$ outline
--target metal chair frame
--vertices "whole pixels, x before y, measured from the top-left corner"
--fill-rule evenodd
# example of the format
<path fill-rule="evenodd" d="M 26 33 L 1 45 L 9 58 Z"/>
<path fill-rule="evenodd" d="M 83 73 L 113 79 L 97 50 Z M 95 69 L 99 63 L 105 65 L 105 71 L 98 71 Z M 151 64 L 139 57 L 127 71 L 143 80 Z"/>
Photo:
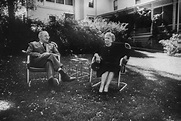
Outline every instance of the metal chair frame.
<path fill-rule="evenodd" d="M 121 81 L 121 77 L 122 73 L 121 69 L 120 69 L 117 81 L 117 85 L 119 89 L 121 83 L 122 85 L 123 83 L 123 87 L 120 89 L 118 90 L 121 91 L 125 88 L 126 88 L 127 84 L 128 83 L 122 82 Z M 90 78 L 89 82 L 91 83 L 91 87 L 94 87 L 100 84 L 101 82 L 101 80 L 98 82 L 94 84 L 92 83 L 93 75 L 94 70 L 91 68 L 90 71 L 90 75 L 89 80 Z M 91 64 L 95 62 L 95 57 L 93 57 L 91 63 Z M 122 67 L 119 68 L 125 68 L 125 66 L 124 64 L 120 64 Z M 97 76 L 96 78 L 98 78 Z M 121 63 L 121 60 L 120 61 Z M 124 66 L 124 67 L 123 67 L 123 66 Z"/>
<path fill-rule="evenodd" d="M 31 86 L 30 73 L 31 72 L 46 72 L 46 68 L 39 68 L 30 66 L 30 54 L 29 56 L 25 50 L 22 50 L 23 53 L 27 54 L 26 65 L 26 81 L 27 81 L 29 88 Z M 61 76 L 59 72 L 58 77 L 59 83 L 61 80 Z M 56 46 L 54 47 L 58 48 L 58 46 L 55 42 L 51 42 Z M 58 59 L 59 63 L 60 61 L 60 55 L 56 55 Z"/>
<path fill-rule="evenodd" d="M 121 81 L 121 75 L 124 74 L 125 74 L 125 70 L 126 66 L 123 62 L 123 58 L 121 58 L 120 61 L 120 70 L 118 76 L 117 83 L 118 89 L 120 86 L 120 84 L 123 84 L 123 87 L 120 89 L 118 90 L 121 91 L 127 87 L 127 83 Z M 92 82 L 93 74 L 93 70 L 91 67 L 90 71 L 90 75 L 89 80 L 90 78 L 89 82 L 90 82 L 92 87 L 94 87 L 100 84 L 102 82 L 100 81 L 94 84 Z M 131 49 L 131 46 L 127 43 L 125 43 L 125 48 L 130 49 Z M 95 62 L 95 56 L 94 56 L 91 61 L 91 64 Z M 129 60 L 128 58 L 127 62 Z"/>
<path fill-rule="evenodd" d="M 27 81 L 29 88 L 31 86 L 30 73 L 31 72 L 46 72 L 46 68 L 39 68 L 30 66 L 30 55 L 27 55 L 26 66 L 26 81 Z M 59 83 L 61 80 L 61 76 L 59 72 L 58 77 Z M 57 57 L 60 63 L 60 57 L 58 54 Z"/>

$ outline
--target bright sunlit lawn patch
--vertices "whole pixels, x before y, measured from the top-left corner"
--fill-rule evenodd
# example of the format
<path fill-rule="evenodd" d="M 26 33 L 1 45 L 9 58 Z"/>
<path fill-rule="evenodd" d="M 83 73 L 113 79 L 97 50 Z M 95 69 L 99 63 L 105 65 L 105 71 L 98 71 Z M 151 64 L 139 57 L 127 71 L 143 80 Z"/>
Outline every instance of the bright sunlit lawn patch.
<path fill-rule="evenodd" d="M 13 104 L 11 102 L 4 100 L 0 100 L 0 112 L 3 111 L 7 110 L 11 108 Z"/>

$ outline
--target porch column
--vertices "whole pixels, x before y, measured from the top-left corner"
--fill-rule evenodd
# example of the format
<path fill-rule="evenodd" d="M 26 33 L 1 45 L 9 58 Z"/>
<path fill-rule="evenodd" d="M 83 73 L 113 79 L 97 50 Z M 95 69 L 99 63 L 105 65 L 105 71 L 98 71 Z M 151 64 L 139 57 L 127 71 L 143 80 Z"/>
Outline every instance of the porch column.
<path fill-rule="evenodd" d="M 176 30 L 176 18 L 177 14 L 176 16 L 177 11 L 176 13 L 177 9 L 176 10 L 177 6 L 177 0 L 174 0 L 173 3 L 173 17 L 172 24 L 173 22 L 172 26 L 172 30 Z"/>
<path fill-rule="evenodd" d="M 179 13 L 180 7 L 180 2 L 181 0 L 178 0 L 178 4 L 177 17 L 177 32 L 179 32 L 179 25 L 180 21 L 179 23 L 179 19 L 180 15 L 179 17 L 180 11 Z"/>

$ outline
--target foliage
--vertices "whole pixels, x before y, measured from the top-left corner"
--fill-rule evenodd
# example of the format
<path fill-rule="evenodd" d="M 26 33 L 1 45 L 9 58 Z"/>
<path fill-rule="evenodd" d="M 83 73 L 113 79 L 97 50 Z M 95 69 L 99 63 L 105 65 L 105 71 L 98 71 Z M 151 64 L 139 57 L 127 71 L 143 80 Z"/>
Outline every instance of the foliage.
<path fill-rule="evenodd" d="M 36 0 L 1 0 L 0 3 L 0 17 L 3 13 L 4 15 L 4 13 L 3 9 L 6 8 L 7 10 L 5 14 L 7 14 L 12 20 L 15 19 L 15 15 L 16 17 L 15 12 L 19 11 L 18 10 L 18 8 L 24 7 L 28 9 L 34 9 L 36 6 Z M 38 1 L 42 2 L 42 0 L 40 0 Z"/>
<path fill-rule="evenodd" d="M 127 30 L 127 25 L 129 24 L 125 23 L 115 22 L 109 21 L 106 19 L 100 18 L 95 19 L 94 21 L 87 19 L 80 22 L 79 23 L 80 26 L 84 27 L 88 27 L 92 30 L 93 30 L 97 31 L 100 35 L 100 36 L 104 34 L 109 31 L 110 31 L 115 34 L 116 38 L 116 41 L 121 41 L 121 37 L 122 38 L 125 31 Z"/>
<path fill-rule="evenodd" d="M 31 25 L 35 22 L 29 19 L 28 19 L 25 21 L 20 20 L 22 19 L 17 18 L 13 19 L 13 22 L 12 19 L 6 16 L 4 16 L 0 21 L 0 32 L 1 36 L 0 37 L 1 41 L 0 48 L 0 54 L 2 55 L 13 54 L 21 52 L 21 50 L 26 48 L 27 47 L 27 43 L 31 40 L 36 38 L 37 35 L 35 34 L 38 32 L 33 32 L 31 29 Z"/>
<path fill-rule="evenodd" d="M 23 20 L 16 18 L 12 21 L 9 17 L 5 16 L 4 17 L 0 23 L 1 23 L 0 32 L 2 36 L 1 37 L 1 44 L 0 48 L 1 52 L 5 51 L 6 52 L 2 54 L 15 53 L 20 53 L 22 49 L 26 49 L 27 47 L 27 43 L 34 40 L 37 40 L 37 33 L 42 30 L 46 30 L 49 32 L 50 36 L 50 40 L 55 41 L 59 46 L 59 50 L 61 54 L 65 54 L 94 53 L 97 49 L 99 45 L 103 43 L 102 39 L 104 33 L 108 31 L 112 31 L 117 37 L 118 38 L 120 37 L 120 33 L 123 33 L 126 29 L 127 24 L 123 24 L 119 23 L 109 22 L 104 19 L 97 19 L 94 21 L 89 20 L 77 21 L 72 19 L 66 18 L 68 19 L 59 19 L 53 22 L 51 21 L 47 23 L 44 23 L 38 20 L 25 19 Z"/>
<path fill-rule="evenodd" d="M 146 8 L 139 8 L 139 6 L 134 14 L 135 18 L 135 24 L 136 28 L 146 28 L 151 26 L 151 21 L 152 23 L 151 16 L 151 10 Z"/>
<path fill-rule="evenodd" d="M 0 60 L 0 76 L 1 80 L 0 85 L 1 86 L 0 101 L 7 101 L 11 107 L 7 110 L 2 110 L 2 103 L 0 102 L 0 120 L 3 121 L 129 121 L 178 121 L 181 119 L 180 115 L 181 109 L 181 97 L 180 93 L 181 89 L 181 84 L 180 80 L 181 78 L 179 65 L 180 63 L 176 57 L 173 61 L 169 61 L 169 58 L 165 58 L 163 54 L 156 54 L 137 51 L 140 54 L 135 58 L 131 58 L 132 62 L 127 67 L 127 74 L 121 76 L 121 80 L 129 85 L 122 91 L 118 91 L 122 86 L 121 84 L 119 89 L 117 87 L 117 83 L 113 81 L 110 86 L 108 94 L 98 94 L 99 85 L 92 87 L 90 86 L 89 77 L 87 76 L 78 79 L 72 82 L 63 82 L 52 91 L 51 90 L 48 85 L 46 77 L 46 73 L 31 73 L 31 87 L 29 87 L 26 81 L 26 68 L 25 63 L 21 63 L 25 60 L 25 56 L 9 56 L 6 58 Z M 61 59 L 65 67 L 71 70 L 76 66 L 84 72 L 90 71 L 84 65 L 81 69 L 80 64 L 72 66 L 68 65 L 71 58 L 68 56 Z M 172 63 L 174 67 L 170 68 L 168 73 L 168 68 L 161 68 L 167 66 Z M 160 64 L 159 60 L 163 61 L 163 58 L 168 61 Z M 146 60 L 142 58 L 142 54 L 148 57 Z M 91 55 L 86 55 L 86 59 L 91 59 Z M 155 63 L 149 64 L 154 60 L 159 63 Z M 163 71 L 158 71 L 159 66 Z M 175 71 L 174 68 L 178 70 L 179 71 Z M 177 73 L 169 73 L 170 72 L 175 72 Z M 151 55 L 154 58 L 150 58 Z"/>
<path fill-rule="evenodd" d="M 59 46 L 59 51 L 63 54 L 81 53 L 92 53 L 93 48 L 95 48 L 96 43 L 102 42 L 99 40 L 101 40 L 99 36 L 97 36 L 96 31 L 92 31 L 88 29 L 80 27 L 77 21 L 72 19 L 60 19 L 54 22 L 50 22 L 45 25 L 45 28 L 49 33 L 51 37 L 51 40 L 55 41 L 60 47 Z"/>
<path fill-rule="evenodd" d="M 62 54 L 73 53 L 94 53 L 94 51 L 96 51 L 98 46 L 102 43 L 102 38 L 104 33 L 108 31 L 112 31 L 117 37 L 121 36 L 119 34 L 126 30 L 126 25 L 128 24 L 123 24 L 119 23 L 109 22 L 105 19 L 99 19 L 101 18 L 97 19 L 93 20 L 95 21 L 87 20 L 78 21 L 71 19 L 60 19 L 54 22 L 50 22 L 47 24 L 46 25 L 46 30 L 50 33 L 51 39 L 58 43 L 58 44 L 60 47 L 60 51 Z"/>
<path fill-rule="evenodd" d="M 171 56 L 179 52 L 180 48 L 181 49 L 179 45 L 181 44 L 179 44 L 181 41 L 181 34 L 173 34 L 172 37 L 168 38 L 170 39 L 164 39 L 166 40 L 163 39 L 158 42 L 161 43 L 163 47 L 164 51 L 165 52 L 169 55 L 171 55 Z"/>

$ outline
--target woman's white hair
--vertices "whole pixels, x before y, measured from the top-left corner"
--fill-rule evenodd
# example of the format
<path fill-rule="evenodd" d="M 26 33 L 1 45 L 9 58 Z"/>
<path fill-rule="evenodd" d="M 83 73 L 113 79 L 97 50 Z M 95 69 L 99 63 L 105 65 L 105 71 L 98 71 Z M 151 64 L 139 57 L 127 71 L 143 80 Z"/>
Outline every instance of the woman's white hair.
<path fill-rule="evenodd" d="M 113 42 L 115 41 L 115 35 L 111 32 L 107 32 L 106 34 L 105 32 L 104 38 L 106 36 L 110 36 L 111 37 Z"/>

